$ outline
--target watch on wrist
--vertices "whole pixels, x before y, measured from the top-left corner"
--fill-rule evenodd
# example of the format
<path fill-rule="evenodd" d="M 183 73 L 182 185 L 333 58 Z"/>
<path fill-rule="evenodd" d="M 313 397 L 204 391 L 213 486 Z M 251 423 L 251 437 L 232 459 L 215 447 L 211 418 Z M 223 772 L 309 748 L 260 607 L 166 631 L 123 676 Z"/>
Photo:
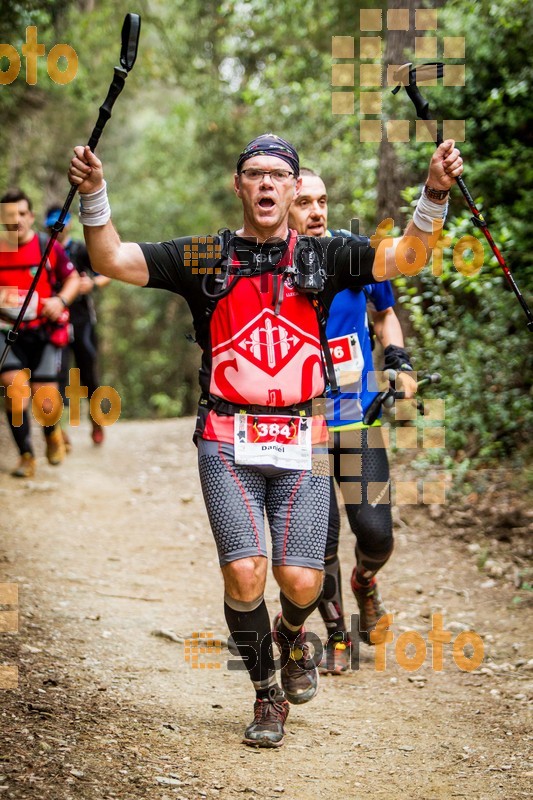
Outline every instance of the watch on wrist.
<path fill-rule="evenodd" d="M 443 200 L 447 197 L 449 193 L 449 189 L 443 190 L 435 189 L 431 187 L 426 183 L 424 189 L 426 196 L 431 200 Z"/>

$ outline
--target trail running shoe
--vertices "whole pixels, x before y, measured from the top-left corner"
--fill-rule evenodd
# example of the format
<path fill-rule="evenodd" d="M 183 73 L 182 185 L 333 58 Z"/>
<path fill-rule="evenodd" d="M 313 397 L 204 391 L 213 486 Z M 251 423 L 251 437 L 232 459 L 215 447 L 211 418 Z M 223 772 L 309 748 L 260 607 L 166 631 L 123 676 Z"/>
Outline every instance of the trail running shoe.
<path fill-rule="evenodd" d="M 45 437 L 46 443 L 46 455 L 48 462 L 52 465 L 59 465 L 63 460 L 66 454 L 66 450 L 61 429 L 57 426 L 51 434 Z"/>
<path fill-rule="evenodd" d="M 302 629 L 296 639 L 290 642 L 282 635 L 277 632 L 281 621 L 281 612 L 275 619 L 273 630 L 273 639 L 279 647 L 281 663 L 281 682 L 283 690 L 289 702 L 295 704 L 303 704 L 312 699 L 318 690 L 318 671 L 314 662 L 310 657 L 308 644 L 306 643 L 305 628 Z"/>
<path fill-rule="evenodd" d="M 374 630 L 380 618 L 387 613 L 382 601 L 379 591 L 376 579 L 374 577 L 367 586 L 361 586 L 357 583 L 356 576 L 356 568 L 354 568 L 351 578 L 351 587 L 357 602 L 360 614 L 359 633 L 361 640 L 367 644 L 376 644 L 370 640 L 370 632 Z"/>
<path fill-rule="evenodd" d="M 25 478 L 30 478 L 34 476 L 35 472 L 35 459 L 32 453 L 28 452 L 22 454 L 18 465 L 11 473 L 12 477 Z"/>
<path fill-rule="evenodd" d="M 284 736 L 284 724 L 289 712 L 289 705 L 283 693 L 279 687 L 271 687 L 268 698 L 262 699 L 257 699 L 254 704 L 254 720 L 245 730 L 243 742 L 249 746 L 262 747 L 278 747 L 283 744 Z"/>
<path fill-rule="evenodd" d="M 341 631 L 331 635 L 324 647 L 324 653 L 323 658 L 319 666 L 319 673 L 324 675 L 328 674 L 337 675 L 347 671 L 350 666 L 351 652 L 351 643 L 346 632 Z"/>

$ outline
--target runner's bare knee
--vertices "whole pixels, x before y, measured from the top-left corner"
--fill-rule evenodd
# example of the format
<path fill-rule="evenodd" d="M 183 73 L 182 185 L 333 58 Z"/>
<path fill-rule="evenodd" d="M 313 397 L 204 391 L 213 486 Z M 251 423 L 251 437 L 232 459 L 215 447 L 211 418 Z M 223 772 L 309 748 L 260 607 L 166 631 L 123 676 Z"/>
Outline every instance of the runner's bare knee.
<path fill-rule="evenodd" d="M 226 593 L 233 599 L 243 602 L 249 602 L 254 600 L 263 593 L 265 585 L 267 569 L 267 558 L 259 556 L 240 559 L 231 562 L 223 566 L 222 569 Z"/>
<path fill-rule="evenodd" d="M 273 566 L 273 572 L 282 592 L 293 602 L 298 605 L 303 607 L 308 605 L 313 602 L 321 591 L 323 580 L 323 571 L 305 567 L 289 566 Z"/>

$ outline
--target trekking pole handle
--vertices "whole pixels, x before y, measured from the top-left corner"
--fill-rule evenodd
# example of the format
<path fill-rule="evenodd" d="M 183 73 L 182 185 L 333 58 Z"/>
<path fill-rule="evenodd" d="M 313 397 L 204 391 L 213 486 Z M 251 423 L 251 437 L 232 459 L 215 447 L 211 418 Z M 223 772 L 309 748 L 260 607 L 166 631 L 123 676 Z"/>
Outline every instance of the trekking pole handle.
<path fill-rule="evenodd" d="M 133 67 L 137 56 L 141 19 L 138 14 L 130 13 L 125 16 L 121 34 L 121 42 L 120 67 L 114 67 L 114 77 L 105 100 L 99 110 L 99 116 L 88 143 L 93 152 L 100 138 L 104 127 L 111 115 L 112 108 L 124 86 L 126 77 Z M 58 235 L 64 228 L 66 216 L 77 191 L 77 185 L 71 185 L 71 187 L 57 221 L 52 227 L 51 235 L 21 309 L 12 329 L 6 334 L 6 342 L 0 358 L 0 372 L 11 348 L 15 343 L 18 337 L 19 330 L 43 269 Z"/>
<path fill-rule="evenodd" d="M 440 373 L 433 373 L 431 374 L 427 374 L 417 382 L 417 391 L 421 390 L 427 386 L 432 384 L 436 384 L 440 383 L 441 379 Z"/>
<path fill-rule="evenodd" d="M 97 145 L 104 127 L 111 116 L 113 105 L 124 87 L 126 77 L 133 67 L 136 60 L 140 33 L 141 19 L 138 14 L 130 13 L 125 16 L 121 34 L 122 47 L 121 45 L 120 66 L 114 67 L 114 77 L 104 101 L 99 110 L 99 116 L 96 124 L 93 129 L 88 145 L 93 153 Z"/>
<path fill-rule="evenodd" d="M 422 97 L 417 83 L 429 80 L 433 81 L 444 75 L 444 64 L 439 62 L 425 64 L 414 67 L 412 63 L 408 62 L 397 69 L 393 74 L 393 79 L 398 81 L 398 85 L 391 91 L 395 95 L 403 86 L 414 105 L 419 118 L 427 122 L 433 119 L 429 112 L 429 103 Z M 504 274 L 506 280 L 521 306 L 526 316 L 528 330 L 533 333 L 533 314 L 521 292 L 503 256 L 494 241 L 484 217 L 477 207 L 462 177 L 458 176 L 455 181 L 463 195 L 472 214 L 472 223 L 481 230 Z M 437 128 L 436 139 L 437 148 L 444 141 Z"/>
<path fill-rule="evenodd" d="M 391 386 L 389 388 L 379 393 L 374 399 L 367 410 L 363 418 L 364 425 L 372 425 L 377 419 L 382 406 L 388 408 L 392 407 L 397 399 L 405 399 L 405 392 L 397 390 Z M 417 391 L 422 390 L 429 385 L 441 382 L 441 375 L 438 373 L 428 373 L 421 378 L 417 383 Z M 388 370 L 388 378 L 391 383 L 394 383 L 397 377 L 396 371 L 392 370 Z M 423 414 L 423 407 L 421 401 L 417 399 L 417 406 Z"/>
<path fill-rule="evenodd" d="M 437 373 L 430 374 L 428 373 L 419 380 L 416 385 L 417 393 L 429 385 L 433 384 L 440 383 L 441 379 L 441 375 Z M 394 390 L 393 395 L 393 400 L 400 399 L 405 399 L 405 391 Z M 393 405 L 393 403 L 388 401 L 383 403 L 385 407 L 389 407 Z M 396 373 L 395 378 L 391 380 L 396 380 Z"/>
<path fill-rule="evenodd" d="M 128 73 L 120 67 L 115 67 L 113 80 L 109 88 L 108 93 L 104 101 L 99 110 L 99 116 L 88 142 L 91 151 L 94 152 L 102 133 L 104 127 L 111 116 L 112 109 L 115 102 L 122 90 Z"/>
<path fill-rule="evenodd" d="M 388 379 L 389 385 L 386 389 L 377 394 L 371 403 L 364 415 L 362 420 L 364 425 L 372 425 L 378 417 L 382 406 L 389 407 L 394 403 L 394 399 L 395 390 L 393 387 L 397 375 L 396 371 L 392 369 L 388 369 L 384 373 Z"/>

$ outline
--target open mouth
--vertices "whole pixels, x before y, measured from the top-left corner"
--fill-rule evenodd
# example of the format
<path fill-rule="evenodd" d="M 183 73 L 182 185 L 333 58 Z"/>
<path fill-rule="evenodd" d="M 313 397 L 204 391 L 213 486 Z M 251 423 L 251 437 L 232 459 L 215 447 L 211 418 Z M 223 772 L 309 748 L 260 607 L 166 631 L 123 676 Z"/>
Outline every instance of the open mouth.
<path fill-rule="evenodd" d="M 266 198 L 261 198 L 258 203 L 258 204 L 260 208 L 268 210 L 274 208 L 275 204 L 273 200 L 270 198 L 264 197 Z"/>

